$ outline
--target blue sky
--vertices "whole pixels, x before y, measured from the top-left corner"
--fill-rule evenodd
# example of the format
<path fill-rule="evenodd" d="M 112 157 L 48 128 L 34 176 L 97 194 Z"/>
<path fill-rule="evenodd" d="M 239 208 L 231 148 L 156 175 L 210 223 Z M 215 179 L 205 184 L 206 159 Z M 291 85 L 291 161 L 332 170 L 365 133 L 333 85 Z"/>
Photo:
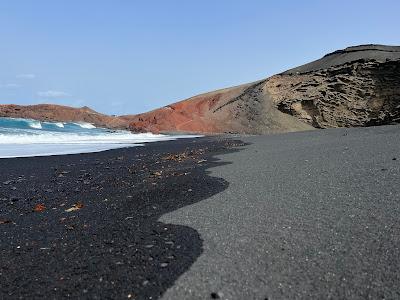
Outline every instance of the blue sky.
<path fill-rule="evenodd" d="M 329 52 L 352 45 L 374 43 L 400 45 L 400 1 L 361 1 L 285 0 L 281 1 L 187 0 L 149 1 L 121 0 L 0 0 L 0 103 L 34 104 L 43 102 L 79 106 L 87 105 L 103 113 L 116 114 L 140 113 L 204 92 L 257 80 L 319 58 Z"/>

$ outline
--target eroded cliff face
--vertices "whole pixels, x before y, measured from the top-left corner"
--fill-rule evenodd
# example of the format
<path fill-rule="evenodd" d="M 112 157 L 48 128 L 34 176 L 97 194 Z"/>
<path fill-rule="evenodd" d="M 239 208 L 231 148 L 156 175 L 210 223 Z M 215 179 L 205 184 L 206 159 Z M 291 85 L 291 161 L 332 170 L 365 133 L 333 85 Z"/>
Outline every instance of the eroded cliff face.
<path fill-rule="evenodd" d="M 281 111 L 289 114 L 317 128 L 346 127 L 381 125 L 400 122 L 400 60 L 389 60 L 381 62 L 374 59 L 362 59 L 315 71 L 293 74 L 284 74 L 276 75 L 267 80 L 266 85 L 275 106 Z"/>

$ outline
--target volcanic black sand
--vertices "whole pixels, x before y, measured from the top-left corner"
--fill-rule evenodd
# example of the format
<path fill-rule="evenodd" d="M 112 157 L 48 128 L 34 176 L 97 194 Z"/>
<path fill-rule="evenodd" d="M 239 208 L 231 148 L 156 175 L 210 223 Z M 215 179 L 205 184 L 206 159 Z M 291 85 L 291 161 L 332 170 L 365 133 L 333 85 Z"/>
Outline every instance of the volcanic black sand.
<path fill-rule="evenodd" d="M 227 188 L 205 200 L 169 213 L 159 218 L 162 222 L 191 227 L 199 233 L 203 241 L 203 251 L 188 271 L 184 273 L 164 295 L 162 300 L 189 299 L 208 299 L 211 290 L 222 299 L 400 299 L 400 125 L 377 127 L 323 130 L 264 136 L 240 137 L 247 145 L 239 151 L 218 156 L 223 162 L 233 162 L 209 170 L 211 176 L 225 179 L 230 184 Z"/>
<path fill-rule="evenodd" d="M 213 155 L 235 151 L 243 144 L 239 141 L 227 140 L 220 138 L 201 138 L 151 144 L 141 147 L 113 150 L 100 153 L 32 158 L 0 159 L 0 299 L 35 298 L 56 299 L 60 298 L 121 299 L 157 299 L 182 274 L 188 269 L 202 252 L 202 240 L 196 230 L 185 226 L 166 224 L 158 221 L 159 217 L 166 213 L 207 198 L 225 189 L 229 185 L 225 180 L 208 176 L 206 169 L 213 166 L 223 165 Z"/>
<path fill-rule="evenodd" d="M 241 137 L 239 141 L 217 137 L 148 144 L 144 147 L 108 151 L 104 153 L 50 157 L 0 160 L 0 242 L 0 299 L 27 298 L 154 299 L 171 300 L 189 299 L 400 299 L 400 125 L 363 128 L 319 130 L 278 135 Z"/>

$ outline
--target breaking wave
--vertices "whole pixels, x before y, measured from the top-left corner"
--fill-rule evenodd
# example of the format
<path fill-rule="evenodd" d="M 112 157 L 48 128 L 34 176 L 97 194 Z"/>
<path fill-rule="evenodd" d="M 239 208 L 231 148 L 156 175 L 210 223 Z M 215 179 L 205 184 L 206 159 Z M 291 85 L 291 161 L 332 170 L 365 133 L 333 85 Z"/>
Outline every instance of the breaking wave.
<path fill-rule="evenodd" d="M 82 128 L 88 129 L 92 129 L 96 128 L 95 126 L 89 123 L 72 123 L 75 124 L 81 127 Z"/>
<path fill-rule="evenodd" d="M 10 118 L 0 118 L 0 158 L 51 155 L 94 152 L 117 148 L 139 146 L 143 143 L 159 141 L 172 140 L 178 138 L 193 137 L 195 136 L 173 136 L 157 134 L 145 133 L 136 134 L 128 131 L 118 130 L 111 130 L 103 128 L 97 128 L 93 125 L 88 123 L 63 122 L 40 122 L 35 120 Z"/>
<path fill-rule="evenodd" d="M 36 121 L 33 121 L 29 122 L 29 127 L 36 129 L 42 129 L 42 127 L 41 122 Z"/>

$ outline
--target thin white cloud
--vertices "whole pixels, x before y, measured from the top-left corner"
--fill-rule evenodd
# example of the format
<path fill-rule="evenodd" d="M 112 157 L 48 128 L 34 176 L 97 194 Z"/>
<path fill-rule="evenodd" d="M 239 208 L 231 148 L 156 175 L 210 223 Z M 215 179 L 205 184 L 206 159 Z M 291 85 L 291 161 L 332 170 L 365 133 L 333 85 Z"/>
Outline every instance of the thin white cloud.
<path fill-rule="evenodd" d="M 47 91 L 42 91 L 37 93 L 37 94 L 39 97 L 48 98 L 62 98 L 71 96 L 69 94 L 62 91 L 59 91 L 49 90 Z"/>
<path fill-rule="evenodd" d="M 5 84 L 0 84 L 0 88 L 8 88 L 6 89 L 10 88 L 8 89 L 19 88 L 20 86 L 21 85 L 14 83 L 7 83 Z"/>
<path fill-rule="evenodd" d="M 20 74 L 16 75 L 16 78 L 21 79 L 32 79 L 36 78 L 36 75 L 34 74 Z"/>

